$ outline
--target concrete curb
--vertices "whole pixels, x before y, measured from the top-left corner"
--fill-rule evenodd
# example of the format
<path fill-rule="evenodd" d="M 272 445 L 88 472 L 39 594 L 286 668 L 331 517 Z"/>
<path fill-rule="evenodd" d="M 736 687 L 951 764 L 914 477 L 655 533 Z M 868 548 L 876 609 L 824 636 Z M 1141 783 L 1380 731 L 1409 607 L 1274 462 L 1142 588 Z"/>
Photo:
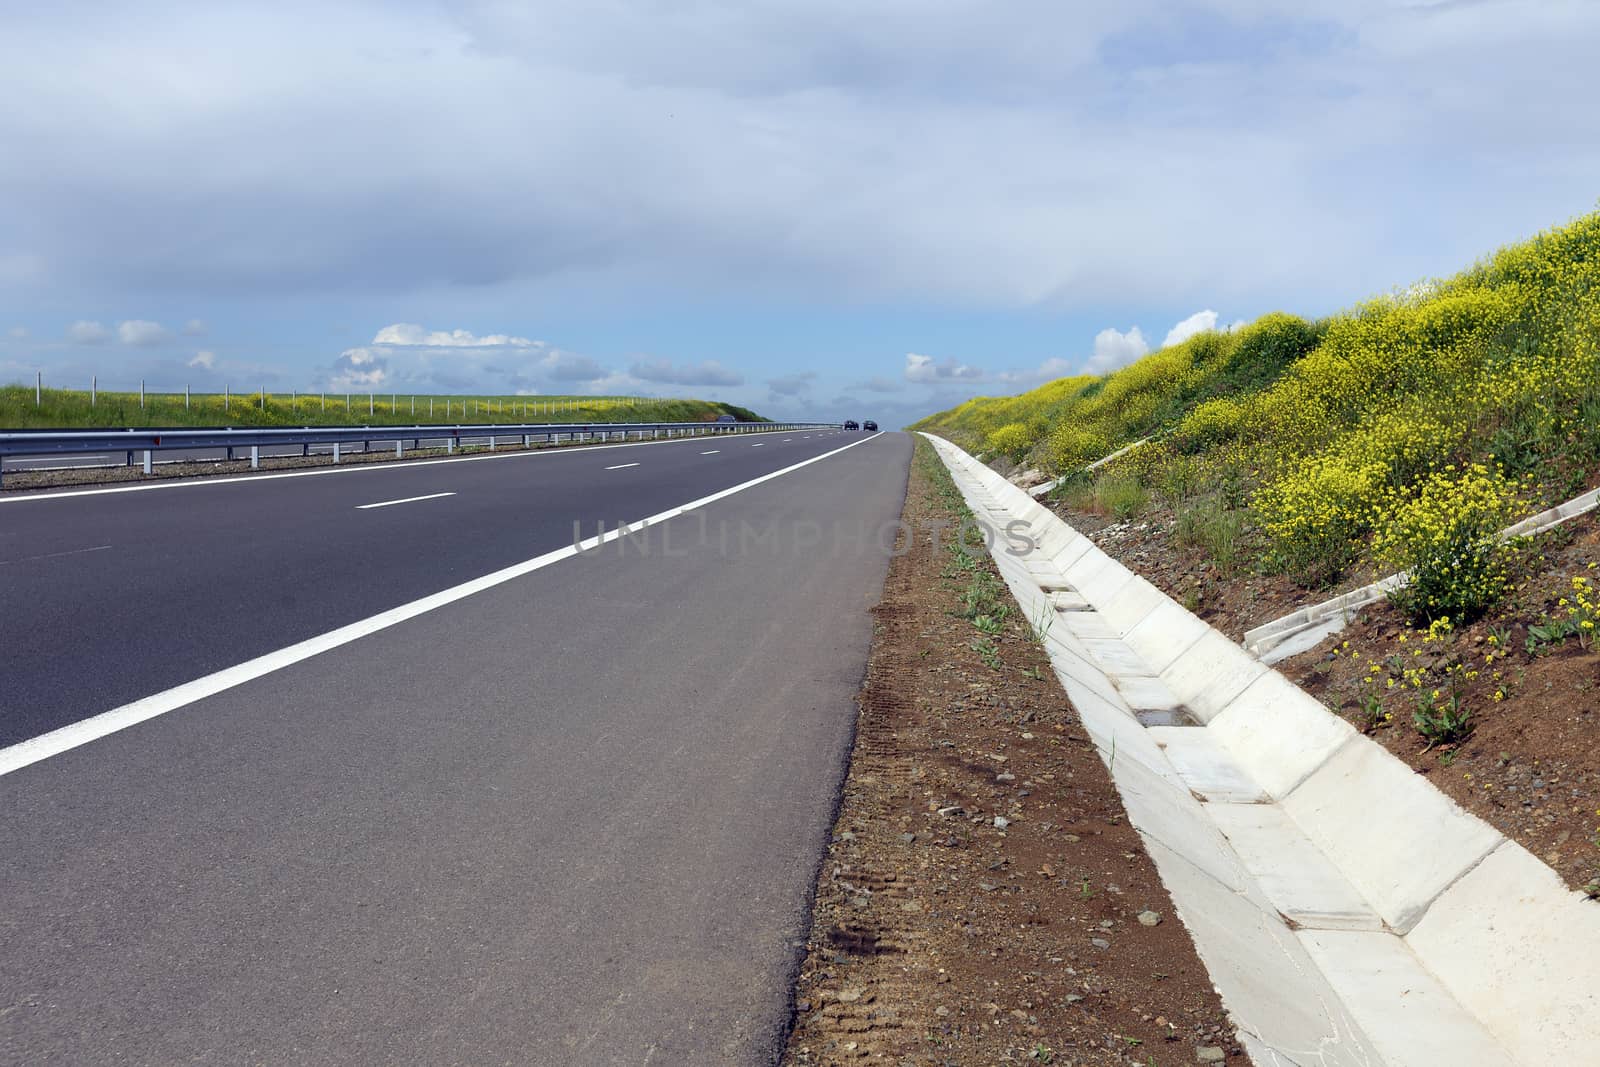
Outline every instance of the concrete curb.
<path fill-rule="evenodd" d="M 1327 637 L 1344 629 L 1351 617 L 1361 608 L 1384 599 L 1393 591 L 1409 583 L 1409 572 L 1402 572 L 1317 604 L 1301 609 L 1248 631 L 1244 638 L 1244 647 L 1267 664 L 1274 664 L 1314 647 Z M 1540 533 L 1595 509 L 1600 502 L 1600 488 L 1539 513 L 1509 527 L 1500 535 L 1507 539 Z"/>
<path fill-rule="evenodd" d="M 1002 537 L 990 549 L 1026 617 L 1053 619 L 1042 638 L 1056 672 L 1107 765 L 1256 1064 L 1433 1067 L 1584 1062 L 1600 1044 L 1600 989 L 1593 980 L 1600 953 L 1600 908 L 1565 888 L 1553 871 L 1459 806 L 1291 683 L 1108 556 L 1022 491 L 944 440 L 928 435 L 974 512 L 998 531 L 1021 519 L 1038 548 L 1013 556 Z"/>

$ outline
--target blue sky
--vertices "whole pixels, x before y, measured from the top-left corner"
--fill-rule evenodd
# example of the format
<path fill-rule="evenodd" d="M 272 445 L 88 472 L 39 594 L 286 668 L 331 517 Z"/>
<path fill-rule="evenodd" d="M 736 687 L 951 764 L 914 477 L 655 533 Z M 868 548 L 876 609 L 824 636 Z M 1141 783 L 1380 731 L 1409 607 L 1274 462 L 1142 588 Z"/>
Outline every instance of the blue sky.
<path fill-rule="evenodd" d="M 0 15 L 0 380 L 124 386 L 513 392 L 609 392 L 716 396 L 777 416 L 874 417 L 890 426 L 979 393 L 1011 392 L 1066 373 L 1113 367 L 1178 332 L 1284 309 L 1312 315 L 1463 266 L 1496 247 L 1594 208 L 1600 180 L 1600 75 L 1590 53 L 1600 34 L 1600 6 L 1583 0 L 1395 0 L 1070 3 L 1063 0 L 594 0 L 571 2 L 174 4 L 62 3 Z"/>

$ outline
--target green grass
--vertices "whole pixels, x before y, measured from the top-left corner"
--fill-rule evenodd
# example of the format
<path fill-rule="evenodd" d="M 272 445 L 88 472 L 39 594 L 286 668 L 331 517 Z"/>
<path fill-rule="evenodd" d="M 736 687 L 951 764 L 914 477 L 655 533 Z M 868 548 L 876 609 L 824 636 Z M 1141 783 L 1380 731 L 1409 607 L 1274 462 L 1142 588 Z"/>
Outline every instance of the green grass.
<path fill-rule="evenodd" d="M 37 405 L 33 386 L 0 386 L 0 429 L 19 429 L 116 427 L 389 425 L 530 422 L 574 423 L 591 422 L 706 422 L 728 413 L 746 421 L 766 421 L 749 410 L 728 404 L 696 400 L 577 396 L 487 396 L 380 394 L 369 398 L 367 394 L 230 394 L 193 394 L 186 403 L 183 393 L 147 393 L 142 407 L 138 393 L 99 391 L 92 404 L 89 391 L 44 389 Z"/>

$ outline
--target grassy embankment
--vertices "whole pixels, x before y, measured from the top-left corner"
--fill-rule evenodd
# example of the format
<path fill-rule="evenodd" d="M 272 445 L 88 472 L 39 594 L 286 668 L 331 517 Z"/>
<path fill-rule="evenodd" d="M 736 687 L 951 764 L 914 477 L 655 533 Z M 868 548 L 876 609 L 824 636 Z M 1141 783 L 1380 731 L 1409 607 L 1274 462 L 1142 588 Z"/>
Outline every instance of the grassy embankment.
<path fill-rule="evenodd" d="M 518 421 L 572 423 L 595 422 L 708 422 L 725 413 L 747 421 L 766 421 L 751 411 L 733 405 L 696 400 L 577 396 L 486 396 L 383 394 L 370 398 L 365 394 L 233 394 L 225 399 L 223 394 L 192 394 L 186 406 L 184 394 L 147 393 L 141 408 L 139 393 L 100 391 L 92 404 L 87 390 L 45 389 L 37 406 L 33 386 L 0 385 L 0 429 L 107 427 L 260 426 L 482 424 Z"/>
<path fill-rule="evenodd" d="M 1073 521 L 1137 523 L 1104 533 L 1171 594 L 1235 634 L 1338 589 L 1405 569 L 1415 576 L 1408 589 L 1354 620 L 1339 642 L 1298 656 L 1283 668 L 1353 723 L 1425 773 L 1450 767 L 1439 786 L 1557 867 L 1570 882 L 1600 896 L 1593 817 L 1600 804 L 1600 643 L 1600 525 L 1592 515 L 1534 539 L 1506 542 L 1496 535 L 1510 523 L 1594 487 L 1600 476 L 1600 218 L 1598 212 L 1504 249 L 1452 277 L 1412 287 L 1315 322 L 1275 313 L 1237 331 L 1204 333 L 1103 377 L 1065 379 L 1014 398 L 979 398 L 917 424 L 996 460 L 1032 464 L 1063 479 L 1054 501 Z M 1089 473 L 1088 463 L 1142 437 L 1149 441 Z"/>
<path fill-rule="evenodd" d="M 1376 299 L 1315 323 L 1278 312 L 1234 332 L 1206 332 L 1106 376 L 1063 379 L 1014 398 L 978 398 L 917 423 L 967 446 L 1066 477 L 1063 493 L 1135 516 L 1154 494 L 1174 503 L 1200 528 L 1226 523 L 1250 535 L 1247 565 L 1290 576 L 1307 588 L 1328 587 L 1363 562 L 1383 570 L 1418 564 L 1471 532 L 1532 511 L 1580 492 L 1600 462 L 1600 218 L 1600 212 L 1501 251 L 1454 277 Z M 1148 435 L 1152 441 L 1086 477 L 1085 464 Z M 1480 609 L 1444 601 L 1417 607 L 1424 618 Z M 1488 594 L 1493 576 L 1473 578 L 1486 588 L 1458 592 Z"/>

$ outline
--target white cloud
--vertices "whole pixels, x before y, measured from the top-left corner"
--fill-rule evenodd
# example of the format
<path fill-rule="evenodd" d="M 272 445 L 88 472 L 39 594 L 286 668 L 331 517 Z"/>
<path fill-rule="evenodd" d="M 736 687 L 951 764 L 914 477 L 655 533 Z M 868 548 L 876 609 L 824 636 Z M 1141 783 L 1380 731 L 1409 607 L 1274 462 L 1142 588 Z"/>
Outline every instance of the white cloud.
<path fill-rule="evenodd" d="M 1200 333 L 1215 329 L 1218 318 L 1217 311 L 1207 309 L 1195 313 L 1176 324 L 1166 335 L 1162 347 L 1165 347 L 1180 343 Z"/>
<path fill-rule="evenodd" d="M 632 376 L 643 381 L 690 386 L 712 386 L 731 387 L 743 384 L 745 377 L 714 360 L 709 360 L 694 364 L 676 365 L 664 358 L 632 363 L 628 371 Z"/>
<path fill-rule="evenodd" d="M 122 343 L 130 345 L 149 346 L 160 344 L 170 338 L 170 333 L 158 323 L 145 320 L 128 320 L 118 324 L 118 336 Z"/>
<path fill-rule="evenodd" d="M 203 320 L 196 318 L 192 318 L 186 322 L 182 330 L 183 335 L 193 337 L 204 336 L 207 331 L 207 325 Z"/>
<path fill-rule="evenodd" d="M 1085 365 L 1085 370 L 1094 374 L 1104 374 L 1136 361 L 1149 352 L 1149 345 L 1138 326 L 1134 326 L 1124 333 L 1112 328 L 1105 328 L 1097 334 L 1094 341 L 1093 353 Z"/>
<path fill-rule="evenodd" d="M 420 325 L 408 323 L 397 323 L 379 329 L 371 344 L 379 345 L 449 347 L 457 348 L 476 347 L 530 347 L 539 343 L 524 337 L 502 334 L 476 335 L 467 330 L 431 331 Z"/>
<path fill-rule="evenodd" d="M 956 381 L 981 381 L 985 376 L 983 369 L 961 363 L 950 357 L 938 362 L 932 357 L 915 353 L 907 353 L 905 359 L 904 376 L 907 381 L 923 384 L 932 384 Z"/>
<path fill-rule="evenodd" d="M 328 383 L 329 389 L 350 391 L 377 390 L 390 380 L 387 361 L 382 352 L 363 347 L 345 350 L 335 362 L 334 372 Z"/>
<path fill-rule="evenodd" d="M 187 366 L 194 368 L 199 368 L 208 370 L 213 369 L 215 361 L 215 352 L 208 350 L 202 350 L 197 352 L 195 356 L 187 362 Z"/>
<path fill-rule="evenodd" d="M 29 332 L 27 328 L 22 326 L 17 326 L 12 328 L 8 332 L 8 336 L 14 340 L 24 340 L 28 338 Z"/>
<path fill-rule="evenodd" d="M 78 320 L 69 325 L 66 332 L 67 340 L 77 344 L 101 344 L 110 338 L 111 333 L 104 325 L 97 321 L 85 320 Z"/>

